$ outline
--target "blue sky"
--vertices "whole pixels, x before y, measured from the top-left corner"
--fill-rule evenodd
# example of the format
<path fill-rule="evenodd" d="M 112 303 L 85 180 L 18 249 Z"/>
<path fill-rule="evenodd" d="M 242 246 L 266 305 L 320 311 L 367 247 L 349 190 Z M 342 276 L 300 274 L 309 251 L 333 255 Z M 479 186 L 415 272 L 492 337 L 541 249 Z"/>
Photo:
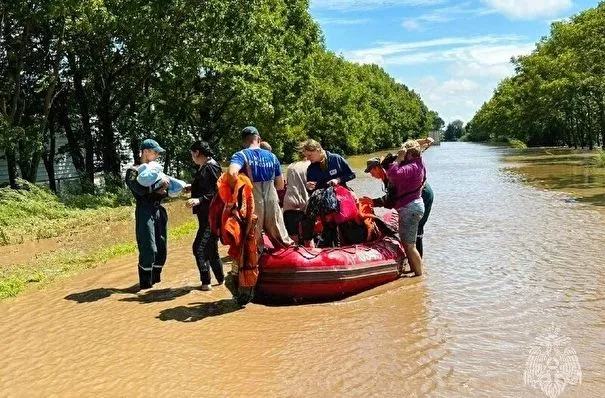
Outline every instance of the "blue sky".
<path fill-rule="evenodd" d="M 500 80 L 514 72 L 509 60 L 513 56 L 530 53 L 539 39 L 548 34 L 551 21 L 560 20 L 597 5 L 598 0 L 479 0 L 458 1 L 448 0 L 311 0 L 311 12 L 322 28 L 328 48 L 354 62 L 378 64 L 397 80 L 418 92 L 429 107 L 437 111 L 447 123 L 458 118 L 468 122 L 484 101 L 488 100 Z"/>

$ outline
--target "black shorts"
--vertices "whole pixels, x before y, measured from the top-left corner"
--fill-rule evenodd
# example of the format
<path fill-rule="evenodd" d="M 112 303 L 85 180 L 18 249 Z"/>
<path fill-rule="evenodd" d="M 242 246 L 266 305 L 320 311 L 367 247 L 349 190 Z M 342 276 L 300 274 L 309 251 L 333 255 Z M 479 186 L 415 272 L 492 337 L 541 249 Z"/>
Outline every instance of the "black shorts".
<path fill-rule="evenodd" d="M 287 210 L 283 213 L 285 226 L 289 236 L 296 236 L 300 235 L 300 224 L 303 218 L 305 213 L 301 211 L 297 210 Z"/>

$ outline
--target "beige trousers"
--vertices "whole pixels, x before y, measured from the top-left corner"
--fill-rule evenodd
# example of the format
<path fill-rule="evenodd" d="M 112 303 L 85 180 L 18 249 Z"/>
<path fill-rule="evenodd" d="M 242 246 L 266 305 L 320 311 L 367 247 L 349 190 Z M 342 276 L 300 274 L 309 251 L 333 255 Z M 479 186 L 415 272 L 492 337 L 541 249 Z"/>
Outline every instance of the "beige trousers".
<path fill-rule="evenodd" d="M 254 188 L 253 192 L 255 205 L 255 213 L 258 218 L 256 229 L 257 241 L 260 248 L 264 247 L 262 236 L 263 231 L 267 234 L 270 239 L 280 245 L 285 246 L 291 245 L 294 243 L 288 235 L 285 225 L 281 208 L 279 206 L 279 199 L 273 181 L 253 183 Z"/>

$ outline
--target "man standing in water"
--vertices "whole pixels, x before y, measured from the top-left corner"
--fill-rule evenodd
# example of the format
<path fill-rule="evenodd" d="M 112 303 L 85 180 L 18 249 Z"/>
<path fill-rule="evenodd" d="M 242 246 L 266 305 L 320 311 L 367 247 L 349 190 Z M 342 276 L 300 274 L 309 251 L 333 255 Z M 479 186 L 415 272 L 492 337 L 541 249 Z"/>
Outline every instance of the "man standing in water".
<path fill-rule="evenodd" d="M 141 152 L 140 161 L 127 170 L 125 178 L 126 184 L 131 191 L 136 200 L 135 217 L 135 232 L 139 254 L 138 271 L 140 289 L 149 289 L 156 283 L 161 282 L 161 272 L 166 260 L 167 250 L 167 211 L 161 204 L 162 199 L 166 197 L 169 181 L 165 179 L 160 180 L 150 187 L 144 187 L 137 182 L 138 171 L 137 165 L 154 161 L 165 151 L 154 139 L 145 139 L 140 146 Z"/>
<path fill-rule="evenodd" d="M 274 154 L 260 147 L 261 139 L 257 129 L 251 125 L 242 130 L 241 137 L 244 149 L 233 154 L 228 172 L 233 182 L 235 181 L 240 170 L 244 170 L 252 182 L 254 188 L 253 192 L 255 208 L 255 213 L 258 218 L 256 233 L 259 248 L 263 247 L 263 241 L 262 234 L 263 230 L 276 245 L 283 246 L 288 246 L 293 244 L 287 233 L 279 203 L 277 190 L 284 190 L 284 180 L 282 175 L 280 162 Z"/>

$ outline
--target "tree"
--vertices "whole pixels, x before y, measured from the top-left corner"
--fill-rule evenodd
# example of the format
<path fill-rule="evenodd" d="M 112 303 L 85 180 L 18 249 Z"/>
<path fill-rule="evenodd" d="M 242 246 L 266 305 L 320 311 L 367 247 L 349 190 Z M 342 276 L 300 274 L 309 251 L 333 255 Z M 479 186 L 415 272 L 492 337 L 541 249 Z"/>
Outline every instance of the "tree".
<path fill-rule="evenodd" d="M 519 139 L 530 145 L 566 145 L 572 147 L 591 147 L 605 144 L 605 43 L 602 39 L 605 35 L 605 3 L 601 2 L 596 8 L 587 10 L 573 17 L 567 22 L 556 22 L 551 25 L 550 35 L 542 39 L 530 55 L 514 58 L 515 76 L 502 81 L 492 97 L 473 117 L 468 136 L 471 140 L 493 140 L 513 138 Z"/>
<path fill-rule="evenodd" d="M 6 151 L 12 183 L 19 174 L 34 181 L 38 164 L 42 158 L 52 181 L 56 153 L 68 153 L 82 178 L 83 186 L 92 189 L 95 173 L 103 172 L 109 177 L 118 178 L 128 151 L 136 158 L 140 140 L 149 136 L 158 139 L 167 150 L 164 160 L 167 171 L 179 175 L 190 166 L 189 143 L 194 139 L 208 140 L 223 159 L 240 146 L 238 130 L 253 123 L 282 159 L 291 160 L 295 157 L 295 142 L 306 137 L 317 138 L 328 149 L 347 155 L 396 146 L 409 137 L 417 137 L 443 125 L 442 120 L 424 104 L 418 94 L 397 82 L 379 66 L 354 64 L 326 50 L 319 27 L 309 12 L 309 0 L 227 0 L 151 2 L 147 0 L 29 0 L 2 3 L 0 62 L 0 147 Z M 55 137 L 64 133 L 68 144 L 57 149 Z"/>
<path fill-rule="evenodd" d="M 443 141 L 458 141 L 465 133 L 464 123 L 460 120 L 455 120 L 447 125 L 447 127 L 443 134 Z"/>

